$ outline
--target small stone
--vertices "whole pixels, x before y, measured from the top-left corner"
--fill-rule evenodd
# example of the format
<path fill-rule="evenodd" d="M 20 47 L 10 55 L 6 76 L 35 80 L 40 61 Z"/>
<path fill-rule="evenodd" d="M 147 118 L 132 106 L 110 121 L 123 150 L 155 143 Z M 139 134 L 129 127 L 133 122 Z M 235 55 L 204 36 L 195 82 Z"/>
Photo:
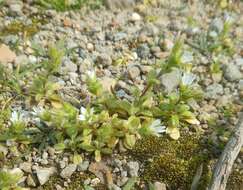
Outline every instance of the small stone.
<path fill-rule="evenodd" d="M 164 183 L 156 182 L 154 184 L 154 190 L 166 190 L 166 185 Z"/>
<path fill-rule="evenodd" d="M 137 177 L 138 175 L 139 167 L 139 163 L 134 161 L 131 161 L 127 163 L 128 172 L 131 178 L 132 177 Z"/>
<path fill-rule="evenodd" d="M 136 66 L 132 66 L 128 68 L 128 74 L 130 78 L 130 79 L 134 80 L 138 77 L 140 76 L 140 69 Z"/>
<path fill-rule="evenodd" d="M 15 16 L 18 15 L 22 15 L 22 13 L 23 3 L 20 1 L 16 1 L 18 2 L 13 2 L 10 4 L 9 2 L 9 6 L 10 14 Z"/>
<path fill-rule="evenodd" d="M 225 71 L 224 75 L 227 80 L 232 81 L 230 82 L 236 81 L 243 78 L 243 74 L 241 73 L 239 68 L 238 67 L 238 66 L 231 64 L 229 65 L 227 65 Z"/>
<path fill-rule="evenodd" d="M 167 39 L 164 39 L 161 44 L 161 48 L 167 51 L 173 50 L 172 49 L 174 45 L 174 44 L 171 40 Z"/>
<path fill-rule="evenodd" d="M 116 83 L 116 80 L 112 78 L 108 77 L 104 76 L 106 77 L 101 78 L 100 82 L 103 87 L 104 90 L 110 92 L 111 90 L 112 87 L 113 89 Z"/>
<path fill-rule="evenodd" d="M 25 172 L 28 173 L 32 173 L 32 164 L 28 162 L 22 162 L 24 163 L 20 163 L 19 168 Z"/>
<path fill-rule="evenodd" d="M 138 13 L 134 12 L 133 14 L 132 12 L 131 19 L 132 22 L 140 21 L 141 19 L 141 17 Z"/>
<path fill-rule="evenodd" d="M 64 18 L 63 23 L 64 27 L 71 27 L 72 25 L 72 21 L 68 18 Z"/>
<path fill-rule="evenodd" d="M 51 147 L 48 147 L 47 151 L 51 158 L 52 157 L 55 155 L 55 149 Z"/>
<path fill-rule="evenodd" d="M 127 35 L 127 34 L 123 32 L 119 32 L 115 34 L 114 37 L 114 41 L 120 41 L 124 39 L 126 39 Z"/>
<path fill-rule="evenodd" d="M 87 43 L 87 47 L 86 45 L 88 51 L 93 51 L 94 49 L 94 45 L 91 43 Z"/>
<path fill-rule="evenodd" d="M 51 168 L 37 168 L 36 172 L 37 176 L 38 179 L 40 184 L 43 185 L 47 182 L 52 175 L 56 172 L 56 169 L 53 167 L 49 167 Z"/>
<path fill-rule="evenodd" d="M 3 43 L 0 47 L 0 63 L 8 63 L 12 62 L 16 59 L 16 55 L 9 47 L 4 44 Z"/>
<path fill-rule="evenodd" d="M 243 79 L 239 80 L 238 86 L 239 90 L 243 90 Z"/>
<path fill-rule="evenodd" d="M 96 186 L 101 182 L 99 178 L 96 178 L 92 179 L 90 183 L 92 185 L 90 186 L 94 186 L 92 187 Z"/>
<path fill-rule="evenodd" d="M 78 66 L 71 61 L 72 60 L 66 59 L 63 64 L 65 65 L 62 67 L 61 68 L 62 73 L 65 73 L 63 74 L 70 72 L 76 72 L 78 68 L 76 67 Z"/>
<path fill-rule="evenodd" d="M 82 162 L 83 163 L 78 164 L 77 169 L 78 171 L 82 171 L 82 172 L 87 170 L 89 166 L 89 161 L 86 160 Z"/>
<path fill-rule="evenodd" d="M 65 168 L 63 169 L 60 175 L 62 178 L 67 178 L 71 177 L 72 174 L 76 171 L 77 167 L 77 165 L 75 164 L 70 164 Z"/>
<path fill-rule="evenodd" d="M 221 84 L 215 83 L 213 84 L 208 86 L 206 89 L 205 97 L 207 98 L 216 99 L 218 98 L 218 96 L 223 94 L 223 86 Z"/>
<path fill-rule="evenodd" d="M 47 159 L 48 157 L 48 153 L 47 152 L 43 152 L 42 157 L 43 159 Z"/>
<path fill-rule="evenodd" d="M 170 92 L 174 89 L 180 84 L 181 78 L 181 71 L 179 69 L 175 69 L 169 73 L 167 73 L 163 75 L 162 75 L 161 79 L 162 85 L 166 88 L 164 89 L 168 92 Z"/>
<path fill-rule="evenodd" d="M 56 190 L 64 190 L 64 188 L 57 184 L 58 185 L 55 185 Z"/>
<path fill-rule="evenodd" d="M 107 54 L 102 54 L 98 56 L 97 55 L 96 61 L 96 65 L 97 63 L 99 67 L 100 64 L 101 67 L 108 66 L 112 65 L 112 61 L 111 57 Z"/>
<path fill-rule="evenodd" d="M 26 180 L 27 185 L 31 187 L 36 187 L 36 184 L 32 176 L 33 175 L 28 175 L 27 179 Z"/>
<path fill-rule="evenodd" d="M 150 49 L 147 44 L 142 44 L 138 47 L 137 52 L 138 56 L 141 58 L 148 58 L 150 55 Z"/>

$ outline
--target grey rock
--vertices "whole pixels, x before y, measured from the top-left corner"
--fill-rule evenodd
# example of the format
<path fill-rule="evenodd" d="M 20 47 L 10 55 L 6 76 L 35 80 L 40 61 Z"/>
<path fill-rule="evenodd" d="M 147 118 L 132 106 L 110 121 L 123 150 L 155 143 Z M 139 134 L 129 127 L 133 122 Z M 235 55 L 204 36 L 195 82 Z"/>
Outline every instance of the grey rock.
<path fill-rule="evenodd" d="M 167 73 L 163 75 L 162 75 L 161 79 L 162 85 L 166 88 L 164 89 L 168 92 L 170 92 L 176 88 L 180 84 L 181 76 L 181 71 L 179 69 L 175 69 L 170 72 L 171 73 Z"/>
<path fill-rule="evenodd" d="M 243 90 L 243 79 L 239 80 L 238 86 L 239 90 Z"/>
<path fill-rule="evenodd" d="M 108 8 L 112 10 L 117 9 L 119 9 L 130 8 L 130 7 L 135 5 L 135 0 L 121 0 L 123 1 L 119 0 L 104 0 L 104 5 Z"/>
<path fill-rule="evenodd" d="M 89 165 L 89 161 L 87 160 L 83 161 L 82 163 L 78 164 L 77 169 L 79 171 L 86 171 L 88 169 Z"/>
<path fill-rule="evenodd" d="M 127 34 L 123 32 L 119 32 L 115 34 L 114 37 L 114 41 L 120 41 L 127 38 Z"/>
<path fill-rule="evenodd" d="M 16 2 L 14 2 L 10 4 L 9 5 L 10 14 L 14 16 L 18 15 L 22 15 L 23 13 L 22 14 L 23 3 L 20 1 Z"/>
<path fill-rule="evenodd" d="M 221 18 L 217 18 L 213 19 L 213 20 L 210 25 L 211 30 L 216 31 L 218 33 L 219 33 L 223 30 L 224 24 Z"/>
<path fill-rule="evenodd" d="M 110 190 L 120 190 L 122 189 L 118 186 L 114 184 L 111 184 L 109 187 Z"/>
<path fill-rule="evenodd" d="M 223 94 L 223 86 L 221 84 L 215 83 L 213 84 L 208 86 L 206 89 L 205 97 L 207 98 L 216 99 L 218 98 L 218 96 Z"/>
<path fill-rule="evenodd" d="M 138 56 L 141 58 L 148 58 L 150 55 L 150 47 L 149 49 L 148 45 L 144 44 L 142 44 L 138 47 L 137 52 Z"/>
<path fill-rule="evenodd" d="M 63 178 L 67 178 L 71 177 L 72 174 L 76 171 L 77 167 L 77 165 L 75 164 L 69 164 L 68 166 L 61 171 L 60 176 Z"/>
<path fill-rule="evenodd" d="M 61 73 L 66 74 L 64 73 L 72 72 L 76 72 L 78 68 L 76 64 L 75 64 L 69 59 L 65 59 L 63 63 L 63 67 L 61 67 Z"/>
<path fill-rule="evenodd" d="M 140 69 L 136 66 L 132 66 L 128 68 L 128 74 L 130 78 L 130 79 L 135 80 L 139 75 L 140 77 Z"/>
<path fill-rule="evenodd" d="M 108 66 L 110 66 L 112 64 L 112 60 L 110 56 L 107 54 L 102 54 L 98 56 L 97 56 L 96 60 L 96 64 L 101 67 Z"/>
<path fill-rule="evenodd" d="M 20 164 L 19 167 L 20 169 L 27 173 L 31 173 L 32 171 L 31 167 L 32 169 L 32 164 L 28 162 L 24 162 Z"/>
<path fill-rule="evenodd" d="M 139 167 L 139 163 L 134 161 L 131 161 L 127 163 L 128 173 L 130 176 L 131 177 L 137 177 L 138 175 Z"/>
<path fill-rule="evenodd" d="M 241 72 L 240 73 L 240 68 L 235 65 L 231 64 L 230 65 L 226 65 L 226 69 L 225 70 L 224 75 L 226 79 L 232 82 L 237 80 L 242 79 L 243 76 Z"/>
<path fill-rule="evenodd" d="M 157 190 L 166 190 L 166 185 L 164 183 L 156 182 L 154 184 L 154 189 Z"/>
<path fill-rule="evenodd" d="M 184 63 L 189 63 L 193 61 L 193 56 L 191 52 L 187 51 L 185 52 L 184 52 L 181 59 L 183 60 L 180 60 Z"/>
<path fill-rule="evenodd" d="M 37 176 L 38 179 L 40 184 L 43 185 L 47 182 L 52 175 L 56 172 L 56 168 L 55 167 L 52 167 L 48 168 L 37 168 L 36 172 Z"/>
<path fill-rule="evenodd" d="M 28 175 L 27 179 L 26 180 L 27 185 L 31 187 L 36 187 L 36 183 L 32 176 L 33 175 Z"/>

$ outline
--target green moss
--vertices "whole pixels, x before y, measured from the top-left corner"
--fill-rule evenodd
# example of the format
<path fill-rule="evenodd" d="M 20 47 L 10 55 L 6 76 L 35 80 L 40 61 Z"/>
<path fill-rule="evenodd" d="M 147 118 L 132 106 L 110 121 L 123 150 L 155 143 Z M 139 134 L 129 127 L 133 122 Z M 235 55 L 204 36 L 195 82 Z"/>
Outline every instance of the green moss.
<path fill-rule="evenodd" d="M 70 181 L 72 182 L 68 184 L 70 185 L 65 189 L 68 190 L 83 190 L 84 181 L 89 178 L 93 179 L 92 178 L 95 176 L 83 173 L 76 172 L 71 176 Z M 63 186 L 63 182 L 64 180 L 59 176 L 52 176 L 47 183 L 43 186 L 38 188 L 38 190 L 52 190 L 57 188 L 55 187 L 57 184 L 61 186 Z M 101 184 L 99 184 L 99 185 L 95 187 L 95 189 L 100 190 L 105 190 L 107 189 L 105 185 Z"/>
<path fill-rule="evenodd" d="M 10 35 L 10 34 L 14 35 L 18 35 L 20 34 L 25 36 L 26 37 L 30 37 L 37 33 L 39 30 L 38 24 L 39 25 L 44 23 L 44 21 L 37 19 L 33 18 L 32 20 L 32 24 L 28 25 L 20 21 L 14 21 L 12 22 L 8 25 L 3 28 L 0 32 L 0 36 Z"/>
<path fill-rule="evenodd" d="M 243 172 L 237 171 L 239 170 L 234 170 L 230 176 L 228 180 L 227 188 L 225 189 L 230 190 L 240 190 L 243 186 Z"/>
<path fill-rule="evenodd" d="M 186 190 L 190 189 L 194 176 L 199 166 L 203 163 L 203 173 L 200 180 L 198 189 L 205 189 L 209 182 L 211 176 L 210 174 L 210 170 L 208 166 L 208 153 L 204 153 L 204 145 L 200 143 L 200 136 L 193 134 L 191 135 L 183 133 L 181 138 L 177 141 L 173 141 L 166 137 L 147 137 L 137 142 L 134 149 L 132 151 L 132 155 L 136 158 L 143 162 L 145 166 L 141 176 L 145 181 L 160 181 L 167 184 L 169 187 L 169 189 L 177 189 Z"/>

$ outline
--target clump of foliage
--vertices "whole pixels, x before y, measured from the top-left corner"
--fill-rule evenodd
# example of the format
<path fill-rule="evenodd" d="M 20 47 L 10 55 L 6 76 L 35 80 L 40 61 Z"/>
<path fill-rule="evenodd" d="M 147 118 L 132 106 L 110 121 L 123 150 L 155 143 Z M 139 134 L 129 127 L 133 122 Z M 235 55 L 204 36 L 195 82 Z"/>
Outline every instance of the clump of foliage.
<path fill-rule="evenodd" d="M 83 6 L 86 5 L 92 8 L 96 8 L 100 7 L 103 3 L 103 1 L 101 0 L 73 0 L 75 1 L 69 0 L 38 0 L 37 3 L 43 7 L 51 9 L 55 9 L 55 10 L 63 12 L 64 11 L 79 9 Z"/>
<path fill-rule="evenodd" d="M 192 182 L 194 176 L 199 166 L 203 163 L 203 173 L 199 185 L 199 189 L 202 189 L 209 183 L 210 177 L 208 169 L 208 153 L 203 152 L 204 147 L 200 142 L 200 137 L 194 134 L 188 135 L 190 134 L 183 133 L 182 137 L 177 141 L 173 141 L 165 137 L 160 137 L 160 138 L 152 136 L 139 140 L 134 147 L 131 152 L 133 156 L 141 161 L 145 164 L 145 169 L 141 175 L 144 180 L 151 181 L 160 181 L 166 183 L 170 189 L 189 189 Z"/>
<path fill-rule="evenodd" d="M 26 188 L 22 188 L 17 185 L 18 182 L 22 176 L 21 175 L 13 174 L 9 172 L 5 171 L 1 170 L 3 171 L 0 171 L 0 189 L 3 190 L 13 190 L 11 189 L 18 190 L 23 190 Z"/>
<path fill-rule="evenodd" d="M 35 48 L 40 55 L 45 58 L 35 67 L 31 68 L 33 72 L 38 68 L 39 70 L 31 80 L 25 79 L 27 86 L 19 83 L 26 76 L 30 68 L 23 71 L 22 67 L 16 68 L 11 80 L 6 80 L 8 74 L 4 68 L 1 72 L 3 73 L 1 83 L 7 89 L 10 94 L 15 94 L 27 100 L 32 104 L 38 104 L 39 107 L 35 109 L 33 114 L 36 120 L 31 128 L 19 112 L 16 117 L 9 128 L 8 126 L 1 132 L 2 140 L 9 138 L 17 142 L 35 144 L 40 147 L 44 147 L 51 144 L 58 150 L 71 150 L 74 154 L 74 160 L 83 160 L 77 153 L 84 151 L 94 154 L 97 161 L 101 160 L 102 154 L 111 154 L 118 143 L 122 143 L 126 149 L 132 149 L 136 142 L 140 137 L 152 135 L 159 136 L 166 132 L 172 139 L 179 139 L 180 135 L 180 128 L 192 124 L 199 124 L 191 108 L 187 105 L 187 101 L 193 98 L 198 99 L 202 95 L 191 86 L 195 78 L 194 74 L 185 71 L 181 77 L 181 85 L 171 93 L 163 92 L 160 87 L 161 86 L 159 78 L 163 73 L 169 72 L 175 67 L 183 68 L 181 60 L 182 50 L 182 41 L 179 40 L 174 47 L 169 58 L 166 61 L 165 68 L 163 63 L 159 68 L 155 68 L 147 75 L 147 83 L 144 89 L 142 90 L 135 86 L 129 89 L 130 99 L 122 98 L 118 97 L 115 89 L 111 88 L 111 91 L 104 90 L 102 84 L 96 76 L 94 71 L 87 73 L 86 80 L 87 88 L 90 94 L 90 100 L 79 109 L 62 100 L 58 94 L 59 86 L 51 79 L 58 74 L 62 59 L 66 52 L 64 44 L 60 42 L 55 46 L 51 46 L 46 50 L 35 45 Z"/>

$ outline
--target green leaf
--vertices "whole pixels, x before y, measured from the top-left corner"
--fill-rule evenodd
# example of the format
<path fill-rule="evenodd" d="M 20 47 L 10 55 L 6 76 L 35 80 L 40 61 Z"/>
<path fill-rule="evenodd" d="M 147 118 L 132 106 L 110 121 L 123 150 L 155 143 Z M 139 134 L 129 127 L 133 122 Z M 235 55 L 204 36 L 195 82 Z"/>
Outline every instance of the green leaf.
<path fill-rule="evenodd" d="M 125 136 L 124 144 L 126 148 L 131 149 L 133 148 L 136 142 L 136 139 L 135 135 L 131 135 L 127 134 Z"/>
<path fill-rule="evenodd" d="M 170 119 L 170 122 L 171 126 L 175 127 L 179 127 L 180 125 L 179 116 L 177 115 L 172 115 Z"/>
<path fill-rule="evenodd" d="M 126 184 L 122 189 L 123 190 L 133 190 L 135 185 L 137 181 L 137 178 L 133 177 L 134 178 L 130 178 Z"/>
<path fill-rule="evenodd" d="M 66 147 L 67 146 L 63 143 L 57 143 L 59 144 L 55 144 L 54 148 L 59 151 L 62 150 L 64 150 Z"/>
<path fill-rule="evenodd" d="M 101 160 L 101 152 L 99 150 L 95 150 L 95 161 L 100 162 Z"/>
<path fill-rule="evenodd" d="M 74 164 L 78 164 L 82 163 L 83 159 L 82 156 L 77 153 L 74 153 L 73 158 L 73 162 Z"/>

